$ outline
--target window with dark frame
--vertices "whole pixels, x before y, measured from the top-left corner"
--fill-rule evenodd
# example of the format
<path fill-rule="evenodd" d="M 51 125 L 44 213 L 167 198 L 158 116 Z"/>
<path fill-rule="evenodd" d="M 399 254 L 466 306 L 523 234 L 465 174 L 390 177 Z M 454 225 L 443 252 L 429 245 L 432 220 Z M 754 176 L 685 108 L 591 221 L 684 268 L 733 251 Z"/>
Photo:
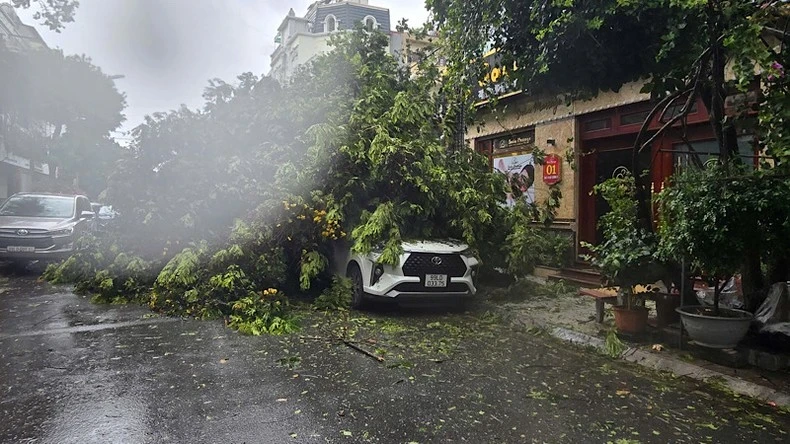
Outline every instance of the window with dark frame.
<path fill-rule="evenodd" d="M 587 121 L 584 126 L 584 131 L 592 132 L 593 131 L 599 131 L 609 129 L 613 126 L 612 125 L 611 118 L 607 117 L 599 119 Z"/>

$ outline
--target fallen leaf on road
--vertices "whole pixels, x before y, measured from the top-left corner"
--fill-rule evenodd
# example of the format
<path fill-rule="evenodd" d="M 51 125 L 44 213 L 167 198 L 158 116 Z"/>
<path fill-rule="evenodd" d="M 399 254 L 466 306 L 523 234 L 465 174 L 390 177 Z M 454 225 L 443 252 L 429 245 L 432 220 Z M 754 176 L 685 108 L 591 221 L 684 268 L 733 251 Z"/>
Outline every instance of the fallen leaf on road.
<path fill-rule="evenodd" d="M 276 402 L 286 402 L 287 400 L 287 398 L 280 398 L 276 399 Z"/>
<path fill-rule="evenodd" d="M 617 390 L 616 393 L 619 396 L 626 396 L 630 394 L 630 391 L 626 390 Z"/>
<path fill-rule="evenodd" d="M 224 364 L 228 362 L 228 359 L 227 358 L 223 358 L 218 361 L 222 364 Z"/>
<path fill-rule="evenodd" d="M 352 432 L 351 431 L 343 430 L 342 433 L 345 436 L 352 436 Z"/>

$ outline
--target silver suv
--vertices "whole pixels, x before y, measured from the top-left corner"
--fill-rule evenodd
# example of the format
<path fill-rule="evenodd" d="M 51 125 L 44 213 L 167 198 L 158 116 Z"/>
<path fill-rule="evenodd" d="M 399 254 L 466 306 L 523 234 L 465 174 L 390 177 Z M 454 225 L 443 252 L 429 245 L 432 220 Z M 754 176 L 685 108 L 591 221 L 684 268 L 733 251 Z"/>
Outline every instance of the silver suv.
<path fill-rule="evenodd" d="M 92 230 L 95 223 L 95 216 L 88 198 L 84 196 L 37 193 L 17 193 L 8 198 L 0 207 L 0 259 L 17 261 L 38 260 L 61 260 L 71 255 L 75 248 L 75 242 L 85 233 Z"/>

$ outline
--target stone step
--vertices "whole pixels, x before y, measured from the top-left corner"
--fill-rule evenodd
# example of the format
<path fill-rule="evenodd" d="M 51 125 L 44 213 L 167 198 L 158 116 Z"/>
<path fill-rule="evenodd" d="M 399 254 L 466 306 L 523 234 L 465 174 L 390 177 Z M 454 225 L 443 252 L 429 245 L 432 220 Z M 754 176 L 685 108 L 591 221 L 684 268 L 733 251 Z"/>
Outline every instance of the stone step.
<path fill-rule="evenodd" d="M 601 278 L 599 273 L 593 269 L 589 268 L 582 268 L 570 267 L 561 269 L 557 274 L 548 277 L 549 280 L 563 280 L 572 282 L 584 286 L 601 287 Z"/>

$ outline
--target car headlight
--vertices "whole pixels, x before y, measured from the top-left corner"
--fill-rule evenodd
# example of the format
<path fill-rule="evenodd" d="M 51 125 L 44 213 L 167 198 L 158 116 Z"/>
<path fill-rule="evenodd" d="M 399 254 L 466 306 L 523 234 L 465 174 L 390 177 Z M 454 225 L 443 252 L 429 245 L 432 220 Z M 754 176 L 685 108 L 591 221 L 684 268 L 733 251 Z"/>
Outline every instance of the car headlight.
<path fill-rule="evenodd" d="M 53 236 L 67 236 L 72 235 L 74 231 L 74 227 L 69 227 L 67 228 L 49 232 L 49 234 Z"/>

